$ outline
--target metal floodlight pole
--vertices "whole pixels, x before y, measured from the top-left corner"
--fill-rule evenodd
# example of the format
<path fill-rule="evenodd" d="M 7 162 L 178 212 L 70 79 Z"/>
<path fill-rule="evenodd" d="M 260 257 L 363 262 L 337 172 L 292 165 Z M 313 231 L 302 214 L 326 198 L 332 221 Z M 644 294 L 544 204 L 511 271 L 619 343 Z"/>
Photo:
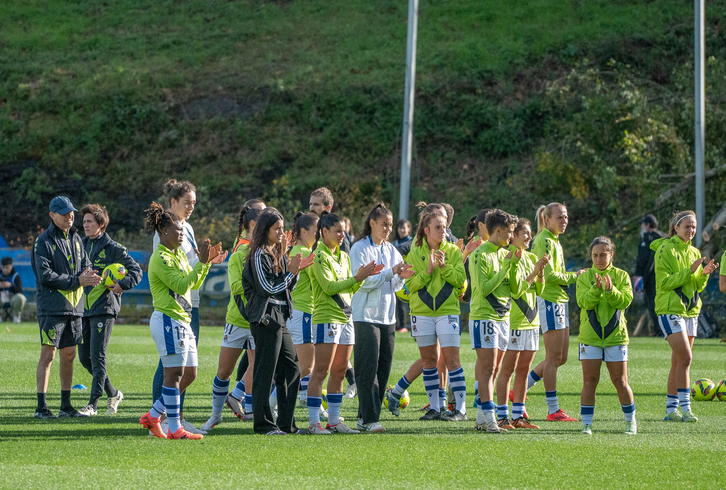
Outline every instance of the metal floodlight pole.
<path fill-rule="evenodd" d="M 408 219 L 408 215 L 410 195 L 411 163 L 411 157 L 413 137 L 413 124 L 416 59 L 418 0 L 409 0 L 407 44 L 406 74 L 402 138 L 401 171 L 399 211 L 399 219 Z"/>
<path fill-rule="evenodd" d="M 705 155 L 705 32 L 705 0 L 694 0 L 695 20 L 694 32 L 695 84 L 695 188 L 697 225 L 696 246 L 700 247 L 703 241 L 702 233 L 705 222 L 705 167 L 704 163 Z"/>

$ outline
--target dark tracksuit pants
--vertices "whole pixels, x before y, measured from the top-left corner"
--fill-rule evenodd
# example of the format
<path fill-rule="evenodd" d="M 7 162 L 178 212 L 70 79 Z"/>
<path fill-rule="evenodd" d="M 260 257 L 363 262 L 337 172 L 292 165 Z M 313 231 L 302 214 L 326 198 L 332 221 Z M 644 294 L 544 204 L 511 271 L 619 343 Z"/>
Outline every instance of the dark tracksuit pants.
<path fill-rule="evenodd" d="M 91 403 L 101 397 L 104 391 L 108 397 L 116 396 L 116 391 L 107 375 L 106 358 L 106 353 L 115 320 L 115 316 L 109 315 L 96 315 L 98 316 L 83 317 L 82 326 L 83 341 L 78 347 L 80 362 L 93 377 L 91 387 Z"/>
<path fill-rule="evenodd" d="M 390 325 L 376 324 L 364 322 L 354 322 L 355 332 L 354 359 L 354 368 L 359 401 L 358 418 L 362 419 L 364 423 L 378 422 L 392 364 L 395 341 L 395 324 Z"/>
<path fill-rule="evenodd" d="M 250 329 L 256 344 L 253 372 L 253 386 L 252 390 L 254 421 L 254 432 L 258 434 L 264 434 L 277 429 L 287 433 L 293 433 L 297 431 L 294 419 L 294 412 L 300 381 L 300 370 L 296 353 L 290 333 L 286 326 L 281 326 L 272 322 L 268 325 L 254 323 L 250 323 Z M 277 390 L 278 412 L 277 424 L 275 423 L 269 403 L 270 388 L 274 379 Z"/>

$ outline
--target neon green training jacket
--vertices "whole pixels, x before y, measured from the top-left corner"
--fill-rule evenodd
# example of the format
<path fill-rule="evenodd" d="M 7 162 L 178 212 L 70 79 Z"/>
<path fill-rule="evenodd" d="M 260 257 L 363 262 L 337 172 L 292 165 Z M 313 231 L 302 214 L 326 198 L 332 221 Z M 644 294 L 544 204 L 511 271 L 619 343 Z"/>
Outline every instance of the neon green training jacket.
<path fill-rule="evenodd" d="M 460 315 L 460 309 L 457 291 L 464 284 L 466 277 L 461 251 L 455 244 L 445 241 L 440 244 L 439 249 L 445 252 L 445 268 L 435 267 L 432 274 L 427 274 L 430 252 L 427 241 L 425 237 L 421 246 L 413 245 L 406 259 L 416 273 L 413 277 L 406 279 L 405 285 L 410 293 L 410 315 L 435 317 L 449 315 Z"/>
<path fill-rule="evenodd" d="M 230 299 L 225 320 L 228 324 L 248 329 L 250 328 L 249 323 L 243 316 L 240 311 L 239 302 L 245 307 L 247 302 L 244 293 L 242 282 L 242 275 L 249 250 L 249 244 L 241 244 L 236 251 L 230 256 L 228 266 L 228 280 L 230 288 Z"/>
<path fill-rule="evenodd" d="M 536 235 L 532 249 L 538 260 L 545 255 L 550 255 L 551 257 L 549 262 L 545 268 L 545 284 L 544 288 L 539 296 L 548 301 L 555 303 L 567 303 L 569 299 L 567 286 L 576 282 L 577 276 L 575 272 L 567 272 L 564 263 L 564 257 L 562 248 L 556 236 L 552 232 L 545 228 Z"/>
<path fill-rule="evenodd" d="M 316 255 L 312 267 L 313 315 L 312 324 L 336 323 L 345 324 L 349 322 L 352 311 L 352 296 L 361 286 L 352 275 L 349 256 L 338 247 L 333 252 L 320 240 L 315 250 Z"/>
<path fill-rule="evenodd" d="M 506 256 L 510 253 L 506 247 L 499 247 L 487 240 L 472 253 L 469 263 L 469 270 L 472 287 L 470 320 L 505 321 L 509 319 L 511 306 L 510 277 L 510 270 L 519 260 L 514 257 L 507 259 Z"/>
<path fill-rule="evenodd" d="M 655 257 L 656 291 L 655 310 L 658 315 L 666 314 L 692 318 L 699 315 L 702 304 L 699 294 L 705 289 L 709 277 L 703 274 L 703 268 L 700 264 L 695 273 L 691 272 L 690 268 L 693 262 L 701 257 L 700 251 L 689 243 L 684 242 L 676 236 L 655 240 L 649 246 L 656 252 Z"/>
<path fill-rule="evenodd" d="M 540 324 L 537 305 L 537 295 L 541 293 L 544 287 L 544 282 L 540 283 L 536 278 L 530 286 L 526 279 L 534 270 L 535 265 L 538 260 L 536 256 L 531 252 L 523 250 L 522 257 L 517 263 L 510 268 L 510 274 L 509 285 L 513 302 L 512 309 L 510 313 L 510 328 L 514 330 L 528 330 L 538 328 Z M 515 252 L 516 247 L 510 245 L 509 251 Z"/>
<path fill-rule="evenodd" d="M 291 294 L 294 305 L 294 309 L 305 313 L 312 314 L 314 310 L 313 305 L 313 297 L 311 281 L 313 272 L 311 266 L 299 272 L 298 282 Z M 302 254 L 303 259 L 312 253 L 311 249 L 300 245 L 296 245 L 291 249 L 289 256 L 292 260 L 298 253 Z"/>
<path fill-rule="evenodd" d="M 580 332 L 578 336 L 578 341 L 584 344 L 601 348 L 620 345 L 627 345 L 629 341 L 626 320 L 624 310 L 631 304 L 633 297 L 632 285 L 628 273 L 610 264 L 608 268 L 602 271 L 594 267 L 589 269 L 578 277 L 576 289 L 577 304 L 582 308 L 580 316 Z M 603 288 L 596 288 L 596 275 L 604 277 L 606 273 L 611 277 L 613 288 L 608 292 Z"/>
<path fill-rule="evenodd" d="M 191 290 L 200 288 L 209 270 L 210 265 L 199 262 L 192 269 L 183 251 L 179 247 L 173 252 L 160 243 L 153 253 L 149 262 L 148 273 L 154 309 L 174 319 L 187 323 L 191 323 Z"/>

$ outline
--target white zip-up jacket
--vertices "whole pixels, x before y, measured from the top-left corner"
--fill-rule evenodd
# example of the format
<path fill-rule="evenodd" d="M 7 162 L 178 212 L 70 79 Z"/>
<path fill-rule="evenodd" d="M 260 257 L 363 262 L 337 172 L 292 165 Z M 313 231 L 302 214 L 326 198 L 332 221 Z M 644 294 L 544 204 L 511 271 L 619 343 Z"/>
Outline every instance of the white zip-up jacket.
<path fill-rule="evenodd" d="M 386 264 L 380 274 L 368 277 L 363 283 L 352 299 L 352 320 L 377 324 L 391 325 L 396 323 L 395 308 L 395 292 L 403 288 L 404 282 L 399 276 L 394 274 L 392 268 L 403 260 L 400 254 L 392 244 L 384 241 L 382 245 L 375 245 L 369 236 L 354 243 L 350 250 L 351 272 L 355 275 L 360 267 L 373 261 L 377 264 Z"/>

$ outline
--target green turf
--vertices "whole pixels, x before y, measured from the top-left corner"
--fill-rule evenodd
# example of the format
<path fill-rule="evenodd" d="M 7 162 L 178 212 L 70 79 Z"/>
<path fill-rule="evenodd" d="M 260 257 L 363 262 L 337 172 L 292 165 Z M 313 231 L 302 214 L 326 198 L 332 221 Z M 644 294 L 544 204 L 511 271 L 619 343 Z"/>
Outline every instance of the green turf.
<path fill-rule="evenodd" d="M 542 385 L 533 388 L 527 408 L 533 422 L 542 426 L 541 430 L 492 435 L 474 432 L 472 423 L 419 422 L 417 408 L 426 403 L 420 379 L 410 389 L 412 403 L 397 420 L 385 411 L 381 419 L 388 432 L 377 435 L 315 437 L 311 436 L 268 437 L 252 435 L 251 422 L 241 422 L 225 411 L 225 423 L 202 441 L 167 441 L 149 437 L 136 421 L 151 406 L 150 387 L 158 356 L 146 326 L 117 326 L 109 347 L 109 375 L 126 396 L 116 417 L 101 415 L 88 420 L 37 421 L 33 419 L 35 371 L 39 352 L 37 324 L 1 325 L 0 342 L 3 346 L 0 374 L 0 488 L 51 486 L 57 488 L 176 486 L 192 484 L 203 487 L 259 486 L 335 488 L 362 487 L 543 488 L 700 486 L 726 471 L 726 456 L 721 441 L 726 403 L 697 401 L 693 407 L 700 420 L 697 424 L 662 423 L 664 412 L 664 387 L 671 352 L 663 339 L 637 338 L 631 343 L 629 371 L 636 402 L 639 434 L 634 437 L 623 436 L 624 421 L 615 393 L 604 371 L 596 409 L 593 437 L 579 435 L 580 423 L 547 423 Z M 216 370 L 221 328 L 205 327 L 201 333 L 199 378 L 189 389 L 185 410 L 187 418 L 199 426 L 209 416 L 211 400 L 210 385 Z M 691 378 L 708 377 L 716 381 L 725 378 L 726 345 L 714 340 L 696 340 Z M 562 407 L 572 415 L 578 415 L 581 374 L 572 342 L 569 361 L 560 371 L 558 388 Z M 392 378 L 394 382 L 418 355 L 412 338 L 399 334 Z M 473 354 L 464 333 L 462 357 L 470 392 L 473 385 Z M 54 363 L 51 375 L 49 405 L 56 412 L 59 404 L 58 363 Z M 344 401 L 342 415 L 354 422 L 357 400 Z M 73 383 L 90 384 L 90 377 L 77 362 Z M 73 401 L 77 408 L 85 404 L 88 393 L 74 391 Z M 297 410 L 301 426 L 306 422 L 306 412 Z"/>

